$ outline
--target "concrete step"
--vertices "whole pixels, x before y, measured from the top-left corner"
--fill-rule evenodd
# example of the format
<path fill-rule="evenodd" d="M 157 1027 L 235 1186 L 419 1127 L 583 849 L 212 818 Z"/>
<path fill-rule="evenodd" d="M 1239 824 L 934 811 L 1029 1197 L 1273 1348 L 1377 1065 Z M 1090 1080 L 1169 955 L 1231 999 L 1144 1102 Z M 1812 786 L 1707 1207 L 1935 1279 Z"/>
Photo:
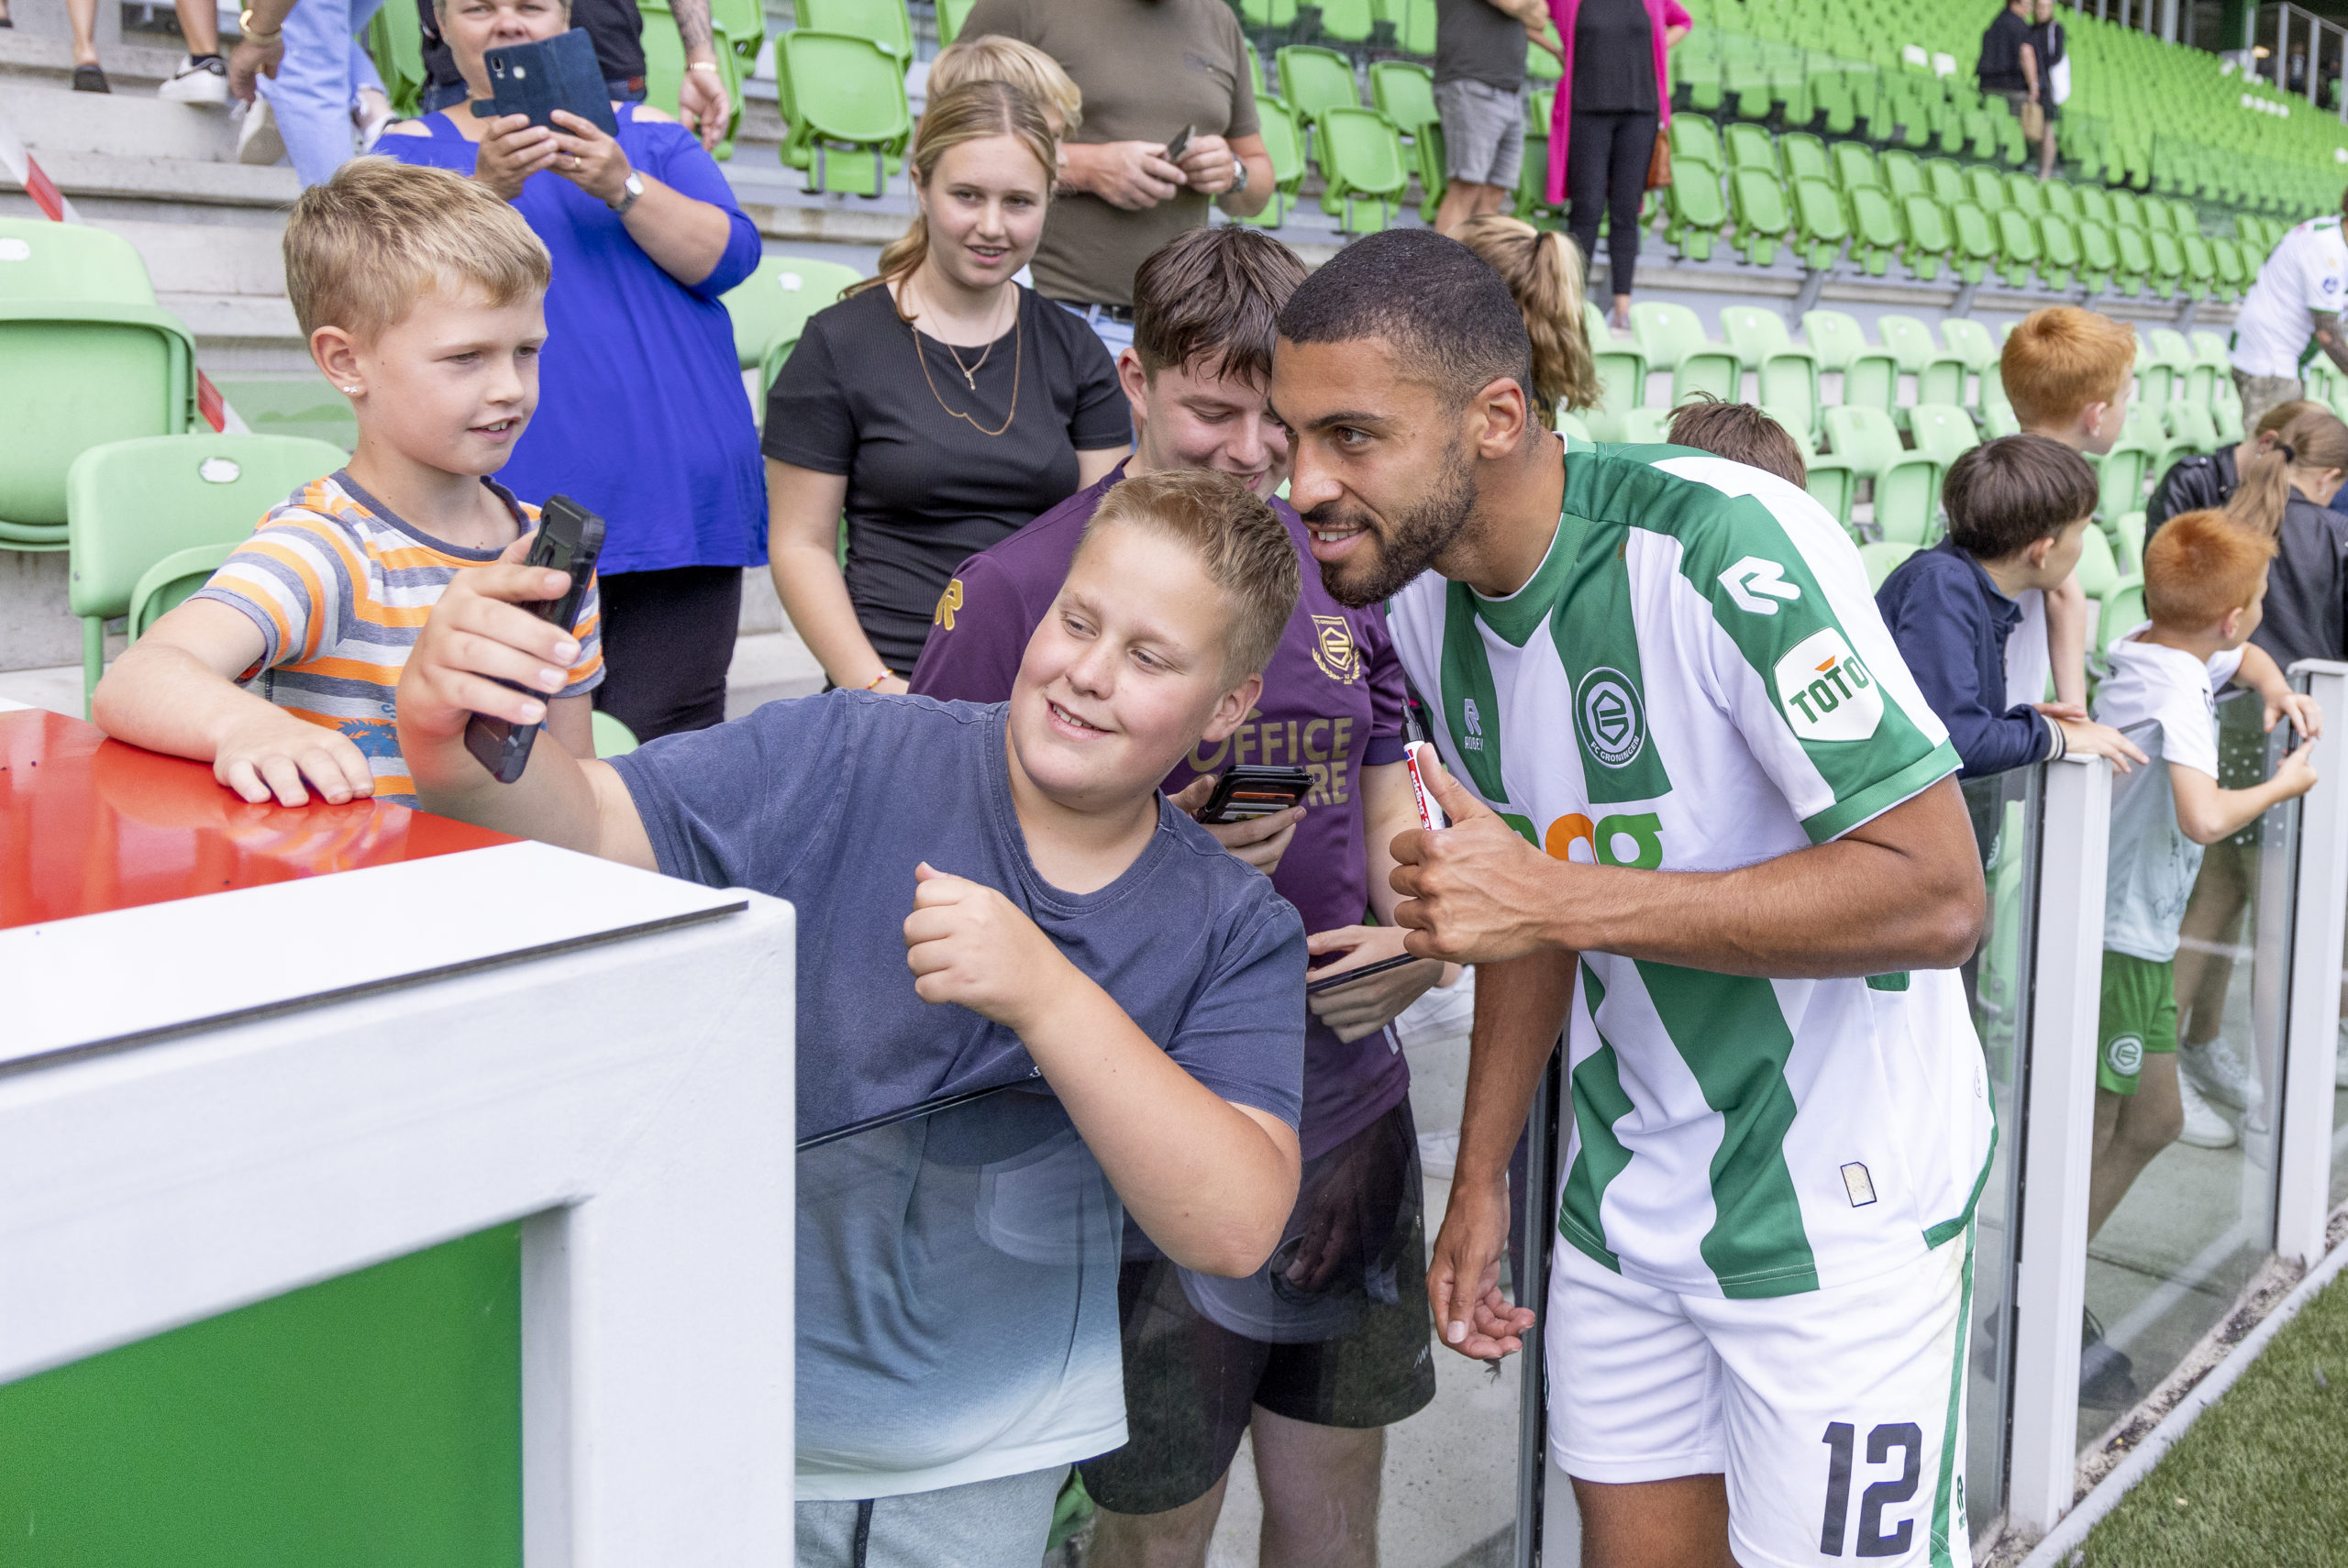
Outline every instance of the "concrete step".
<path fill-rule="evenodd" d="M 35 15 L 16 17 L 17 27 L 0 31 L 0 74 L 20 76 L 69 87 L 73 67 L 70 37 L 30 31 L 29 24 L 39 19 L 38 7 L 28 6 Z M 143 39 L 125 38 L 116 40 L 100 39 L 100 58 L 115 96 L 149 95 L 175 72 L 184 57 L 184 50 Z M 107 95 L 83 94 L 94 99 Z"/>
<path fill-rule="evenodd" d="M 42 166 L 66 196 L 73 199 L 86 218 L 100 222 L 131 205 L 206 209 L 205 221 L 220 221 L 231 215 L 219 209 L 253 209 L 272 226 L 282 226 L 282 211 L 300 194 L 300 181 L 292 167 L 251 167 L 234 162 L 35 149 Z"/>
<path fill-rule="evenodd" d="M 105 94 L 76 93 L 54 78 L 40 74 L 12 73 L 0 77 L 0 115 L 44 165 L 50 156 L 70 153 L 110 155 L 127 159 L 233 163 L 237 129 L 226 107 L 167 103 L 146 94 L 121 92 Z"/>

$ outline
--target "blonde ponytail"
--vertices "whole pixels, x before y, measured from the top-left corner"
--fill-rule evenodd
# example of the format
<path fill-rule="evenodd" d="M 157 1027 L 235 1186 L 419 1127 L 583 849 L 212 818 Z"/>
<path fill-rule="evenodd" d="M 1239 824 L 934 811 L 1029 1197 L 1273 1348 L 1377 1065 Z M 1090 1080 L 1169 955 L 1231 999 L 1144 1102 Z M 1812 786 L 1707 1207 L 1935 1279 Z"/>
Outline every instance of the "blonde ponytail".
<path fill-rule="evenodd" d="M 1514 217 L 1493 214 L 1472 218 L 1460 231 L 1459 239 L 1494 269 L 1509 287 L 1523 316 L 1532 348 L 1533 387 L 1529 389 L 1544 423 L 1553 423 L 1556 413 L 1594 407 L 1601 397 L 1584 324 L 1585 280 L 1579 249 L 1560 231 L 1543 232 Z"/>
<path fill-rule="evenodd" d="M 2278 427 L 2263 426 L 2254 439 L 2254 454 L 2241 466 L 2239 485 L 2223 508 L 2228 518 L 2270 539 L 2276 537 L 2296 480 L 2302 475 L 2312 478 L 2332 469 L 2348 472 L 2348 426 L 2328 411 L 2313 404 Z"/>
<path fill-rule="evenodd" d="M 1001 136 L 1014 137 L 1035 156 L 1044 174 L 1047 194 L 1058 171 L 1057 147 L 1042 107 L 1030 94 L 1003 81 L 985 80 L 962 83 L 931 98 L 914 135 L 909 161 L 921 185 L 929 183 L 945 152 L 966 142 Z M 913 274 L 926 258 L 929 243 L 925 216 L 917 204 L 907 230 L 881 250 L 876 275 L 849 284 L 840 292 L 842 299 L 872 287 L 898 284 Z"/>

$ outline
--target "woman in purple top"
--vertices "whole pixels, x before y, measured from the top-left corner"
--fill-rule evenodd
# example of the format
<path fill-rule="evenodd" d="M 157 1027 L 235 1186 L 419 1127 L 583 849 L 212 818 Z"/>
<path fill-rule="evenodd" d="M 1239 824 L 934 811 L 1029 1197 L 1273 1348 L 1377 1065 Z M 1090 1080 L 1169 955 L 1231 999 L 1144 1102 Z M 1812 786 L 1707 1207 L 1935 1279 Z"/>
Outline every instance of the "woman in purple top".
<path fill-rule="evenodd" d="M 1266 1515 L 1266 1561 L 1297 1561 L 1330 1550 L 1329 1518 L 1346 1519 L 1341 1556 L 1366 1558 L 1374 1543 L 1384 1427 L 1421 1409 L 1433 1397 L 1426 1308 L 1378 1281 L 1419 1266 L 1421 1183 L 1405 1065 L 1389 1023 L 1443 974 L 1423 961 L 1307 998 L 1301 1191 L 1280 1247 L 1266 1269 L 1245 1280 L 1211 1279 L 1175 1267 L 1130 1227 L 1120 1291 L 1129 1442 L 1080 1468 L 1101 1511 L 1092 1550 L 1103 1562 L 1203 1556 L 1240 1436 L 1251 1432 Z M 1152 255 L 1135 275 L 1135 339 L 1117 364 L 1139 439 L 1134 458 L 995 546 L 962 562 L 939 604 L 910 685 L 916 694 L 992 702 L 1007 696 L 1031 635 L 1050 610 L 1086 524 L 1108 491 L 1129 473 L 1207 467 L 1233 473 L 1267 495 L 1280 484 L 1288 448 L 1266 399 L 1275 316 L 1304 270 L 1279 242 L 1249 228 L 1193 229 Z M 1200 808 L 1216 773 L 1237 763 L 1303 767 L 1315 783 L 1302 808 L 1211 831 L 1299 910 L 1324 976 L 1401 954 L 1387 845 L 1417 820 L 1402 763 L 1404 682 L 1380 613 L 1339 606 L 1307 569 L 1298 607 L 1268 667 L 1259 705 L 1224 744 L 1198 748 L 1164 783 L 1178 807 Z M 1273 502 L 1302 558 L 1310 555 L 1295 512 Z"/>

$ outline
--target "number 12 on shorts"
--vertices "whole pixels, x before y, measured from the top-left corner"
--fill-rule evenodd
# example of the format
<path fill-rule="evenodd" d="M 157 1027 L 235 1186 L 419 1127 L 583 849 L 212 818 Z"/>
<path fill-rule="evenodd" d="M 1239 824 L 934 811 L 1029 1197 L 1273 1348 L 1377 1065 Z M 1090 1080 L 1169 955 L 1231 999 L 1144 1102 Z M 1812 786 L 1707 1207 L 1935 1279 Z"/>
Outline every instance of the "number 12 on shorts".
<path fill-rule="evenodd" d="M 1882 1524 L 1886 1507 L 1911 1501 L 1918 1492 L 1923 1447 L 1922 1430 L 1915 1421 L 1877 1424 L 1867 1436 L 1866 1459 L 1870 1466 L 1888 1463 L 1896 1448 L 1902 1452 L 1899 1477 L 1869 1484 L 1862 1495 L 1855 1555 L 1861 1558 L 1902 1556 L 1911 1550 L 1914 1520 L 1904 1518 L 1887 1534 Z M 1840 1421 L 1828 1424 L 1822 1439 L 1830 1455 L 1820 1548 L 1823 1555 L 1844 1555 L 1856 1437 L 1855 1423 Z"/>

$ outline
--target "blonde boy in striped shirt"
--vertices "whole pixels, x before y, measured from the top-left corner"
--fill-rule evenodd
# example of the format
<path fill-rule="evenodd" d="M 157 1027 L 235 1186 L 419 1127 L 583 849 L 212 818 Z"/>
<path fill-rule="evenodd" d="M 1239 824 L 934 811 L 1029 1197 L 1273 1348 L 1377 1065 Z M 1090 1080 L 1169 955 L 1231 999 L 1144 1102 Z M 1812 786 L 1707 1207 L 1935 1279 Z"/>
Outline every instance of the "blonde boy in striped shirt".
<path fill-rule="evenodd" d="M 249 801 L 303 805 L 312 790 L 332 803 L 370 795 L 413 805 L 415 792 L 394 729 L 394 690 L 415 639 L 449 580 L 469 568 L 521 558 L 538 513 L 488 478 L 505 463 L 535 408 L 549 258 L 520 215 L 477 183 L 441 171 L 362 158 L 298 201 L 283 239 L 289 295 L 319 368 L 352 402 L 360 433 L 347 468 L 311 482 L 262 518 L 254 534 L 194 597 L 168 613 L 118 660 L 95 691 L 94 717 L 116 739 L 212 763 L 218 781 Z M 592 586 L 570 636 L 537 679 L 547 732 L 574 756 L 592 756 L 590 690 L 602 680 L 598 595 Z"/>

